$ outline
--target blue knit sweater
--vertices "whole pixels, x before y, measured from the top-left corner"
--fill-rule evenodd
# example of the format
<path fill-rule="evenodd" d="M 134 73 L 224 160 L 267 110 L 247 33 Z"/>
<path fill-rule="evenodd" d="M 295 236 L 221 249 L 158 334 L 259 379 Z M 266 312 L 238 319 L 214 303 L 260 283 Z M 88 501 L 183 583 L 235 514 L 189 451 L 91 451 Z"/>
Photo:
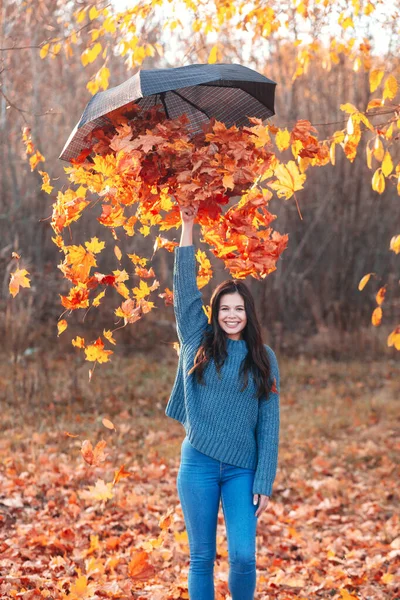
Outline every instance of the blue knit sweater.
<path fill-rule="evenodd" d="M 265 394 L 259 401 L 255 395 L 256 387 L 252 375 L 249 371 L 248 384 L 244 391 L 240 391 L 242 380 L 238 378 L 240 365 L 247 352 L 246 340 L 233 340 L 227 336 L 227 357 L 221 369 L 221 380 L 218 375 L 212 358 L 204 372 L 205 386 L 196 382 L 195 373 L 187 374 L 193 364 L 204 330 L 211 327 L 203 308 L 202 295 L 196 284 L 196 263 L 194 245 L 175 247 L 173 284 L 174 306 L 180 350 L 176 377 L 164 414 L 182 423 L 191 444 L 199 451 L 218 460 L 237 466 L 255 470 L 253 494 L 271 495 L 277 468 L 280 418 L 279 399 L 280 380 L 277 359 L 271 348 L 265 345 L 271 363 L 271 381 L 275 380 L 277 392 L 270 392 L 268 402 Z"/>

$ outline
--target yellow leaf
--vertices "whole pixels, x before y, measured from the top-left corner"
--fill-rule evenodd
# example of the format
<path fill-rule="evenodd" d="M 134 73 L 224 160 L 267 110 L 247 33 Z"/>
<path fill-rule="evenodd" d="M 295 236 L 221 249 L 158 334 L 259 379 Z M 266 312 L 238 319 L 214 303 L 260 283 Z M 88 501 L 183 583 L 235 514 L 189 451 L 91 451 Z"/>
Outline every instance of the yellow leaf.
<path fill-rule="evenodd" d="M 109 358 L 109 355 L 114 352 L 110 350 L 104 350 L 104 345 L 100 337 L 94 343 L 89 345 L 85 348 L 86 360 L 89 361 L 96 361 L 100 363 L 108 362 Z"/>
<path fill-rule="evenodd" d="M 397 254 L 399 254 L 400 252 L 400 235 L 399 235 L 392 237 L 392 238 L 390 242 L 390 250 L 391 250 Z"/>
<path fill-rule="evenodd" d="M 39 162 L 44 162 L 45 160 L 44 156 L 38 151 L 36 151 L 35 154 L 32 155 L 29 160 L 31 171 L 33 171 L 36 167 Z"/>
<path fill-rule="evenodd" d="M 84 66 L 95 61 L 97 57 L 100 53 L 102 50 L 102 46 L 100 42 L 97 42 L 92 48 L 88 48 L 82 53 L 81 57 L 81 61 L 83 65 Z"/>
<path fill-rule="evenodd" d="M 115 496 L 112 491 L 112 486 L 113 486 L 112 482 L 106 483 L 102 480 L 97 480 L 96 485 L 94 486 L 89 486 L 89 491 L 85 491 L 78 493 L 81 497 L 94 500 L 101 500 L 105 501 L 106 500 L 111 499 Z"/>
<path fill-rule="evenodd" d="M 54 187 L 50 185 L 50 177 L 48 173 L 44 171 L 38 170 L 39 174 L 42 175 L 43 184 L 40 188 L 50 194 L 53 188 Z"/>
<path fill-rule="evenodd" d="M 94 95 L 99 91 L 100 87 L 99 82 L 98 83 L 95 79 L 94 81 L 89 81 L 86 86 L 86 87 L 91 94 Z"/>
<path fill-rule="evenodd" d="M 108 87 L 110 74 L 110 70 L 107 67 L 103 66 L 99 71 L 96 77 L 99 81 L 100 87 L 102 87 L 105 91 Z"/>
<path fill-rule="evenodd" d="M 385 177 L 389 176 L 393 169 L 393 164 L 392 159 L 390 154 L 387 150 L 386 152 L 382 163 L 382 171 Z"/>
<path fill-rule="evenodd" d="M 120 282 L 119 282 L 115 284 L 115 287 L 118 293 L 124 297 L 126 299 L 128 299 L 130 294 L 129 290 L 125 284 L 126 283 Z"/>
<path fill-rule="evenodd" d="M 370 91 L 372 93 L 378 88 L 381 82 L 384 75 L 384 71 L 382 70 L 376 69 L 371 71 L 369 75 Z"/>
<path fill-rule="evenodd" d="M 363 276 L 359 283 L 358 288 L 361 292 L 362 291 L 368 282 L 372 274 L 373 273 L 366 274 L 368 275 Z"/>
<path fill-rule="evenodd" d="M 97 237 L 93 237 L 90 241 L 91 242 L 85 242 L 85 245 L 88 251 L 93 252 L 91 253 L 96 254 L 102 251 L 105 247 L 105 242 L 102 241 L 100 242 Z"/>
<path fill-rule="evenodd" d="M 76 338 L 72 340 L 72 344 L 74 347 L 83 348 L 84 348 L 85 344 L 84 338 L 77 336 Z"/>
<path fill-rule="evenodd" d="M 268 184 L 271 188 L 276 190 L 279 197 L 284 197 L 288 199 L 298 190 L 303 189 L 303 184 L 306 179 L 306 175 L 300 173 L 295 161 L 290 161 L 286 164 L 288 165 L 280 164 L 275 168 L 274 174 L 278 179 Z"/>
<path fill-rule="evenodd" d="M 339 109 L 350 114 L 353 114 L 358 112 L 358 110 L 355 106 L 350 103 L 345 103 L 347 104 L 341 104 Z"/>
<path fill-rule="evenodd" d="M 397 93 L 398 88 L 398 84 L 396 79 L 393 75 L 389 75 L 385 82 L 383 93 L 383 100 L 387 99 L 392 100 L 394 99 Z"/>
<path fill-rule="evenodd" d="M 329 153 L 332 166 L 333 165 L 335 165 L 335 152 L 336 144 L 334 143 L 332 143 L 330 147 Z"/>
<path fill-rule="evenodd" d="M 95 307 L 98 307 L 100 304 L 101 299 L 105 296 L 105 290 L 101 292 L 93 299 L 92 305 Z"/>
<path fill-rule="evenodd" d="M 302 144 L 301 140 L 298 139 L 294 141 L 291 146 L 292 153 L 295 158 L 297 158 L 299 153 L 303 148 L 303 144 Z"/>
<path fill-rule="evenodd" d="M 216 63 L 217 59 L 218 47 L 218 45 L 214 45 L 211 50 L 208 59 L 208 63 L 211 64 L 212 64 Z"/>
<path fill-rule="evenodd" d="M 345 136 L 343 131 L 336 131 L 333 135 L 332 137 L 335 144 L 339 144 L 343 142 Z"/>
<path fill-rule="evenodd" d="M 384 134 L 386 140 L 387 138 L 388 140 L 392 138 L 394 129 L 394 122 L 392 122 Z"/>
<path fill-rule="evenodd" d="M 372 178 L 372 189 L 380 194 L 384 193 L 385 187 L 385 179 L 380 168 L 378 168 L 375 172 Z"/>
<path fill-rule="evenodd" d="M 52 50 L 52 57 L 53 59 L 55 54 L 56 55 L 60 52 L 61 48 L 61 44 L 59 43 L 55 44 L 54 43 Z"/>
<path fill-rule="evenodd" d="M 122 255 L 122 253 L 119 247 L 117 246 L 115 246 L 114 249 L 115 256 L 117 257 L 118 261 L 121 261 Z"/>
<path fill-rule="evenodd" d="M 136 287 L 132 289 L 133 294 L 136 298 L 138 300 L 150 294 L 150 290 L 147 283 L 145 281 L 141 280 L 140 281 L 139 288 Z"/>
<path fill-rule="evenodd" d="M 68 325 L 67 321 L 65 319 L 61 319 L 63 320 L 58 321 L 57 325 L 58 331 L 58 336 L 67 329 Z"/>
<path fill-rule="evenodd" d="M 143 226 L 139 228 L 139 232 L 142 233 L 143 236 L 146 237 L 149 235 L 150 231 L 150 227 L 146 225 L 143 225 Z"/>
<path fill-rule="evenodd" d="M 382 316 L 382 310 L 380 306 L 379 306 L 373 311 L 371 319 L 372 325 L 377 326 L 378 326 L 381 324 Z"/>
<path fill-rule="evenodd" d="M 276 135 L 275 140 L 276 144 L 278 148 L 281 152 L 285 150 L 289 147 L 290 143 L 290 134 L 288 130 L 287 129 L 283 130 L 280 129 Z"/>
<path fill-rule="evenodd" d="M 11 273 L 11 277 L 9 285 L 9 291 L 14 298 L 19 292 L 21 287 L 28 288 L 30 287 L 30 282 L 27 276 L 29 274 L 27 270 L 23 269 L 17 269 L 15 272 Z"/>
<path fill-rule="evenodd" d="M 382 162 L 383 158 L 384 158 L 385 152 L 383 144 L 379 136 L 377 136 L 375 140 L 373 153 L 375 158 L 380 162 Z"/>
<path fill-rule="evenodd" d="M 345 30 L 350 27 L 354 27 L 353 19 L 351 17 L 347 17 L 340 23 L 343 29 L 345 29 Z"/>
<path fill-rule="evenodd" d="M 94 20 L 96 18 L 100 15 L 100 13 L 95 6 L 92 6 L 89 12 L 89 16 L 90 20 Z"/>
<path fill-rule="evenodd" d="M 371 2 L 367 2 L 367 3 L 368 4 L 364 5 L 364 14 L 368 16 L 370 14 L 375 10 L 375 6 Z"/>
<path fill-rule="evenodd" d="M 86 8 L 85 8 L 76 13 L 75 12 L 77 23 L 81 23 L 85 18 L 86 14 Z"/>
<path fill-rule="evenodd" d="M 108 330 L 103 330 L 103 335 L 108 341 L 114 345 L 116 345 L 116 340 L 113 338 L 112 331 Z"/>
<path fill-rule="evenodd" d="M 387 344 L 389 347 L 393 346 L 397 349 L 396 350 L 400 351 L 400 325 L 399 325 L 391 333 L 388 337 Z"/>
<path fill-rule="evenodd" d="M 49 49 L 50 45 L 51 44 L 47 43 L 40 49 L 40 58 L 43 59 L 47 56 Z"/>

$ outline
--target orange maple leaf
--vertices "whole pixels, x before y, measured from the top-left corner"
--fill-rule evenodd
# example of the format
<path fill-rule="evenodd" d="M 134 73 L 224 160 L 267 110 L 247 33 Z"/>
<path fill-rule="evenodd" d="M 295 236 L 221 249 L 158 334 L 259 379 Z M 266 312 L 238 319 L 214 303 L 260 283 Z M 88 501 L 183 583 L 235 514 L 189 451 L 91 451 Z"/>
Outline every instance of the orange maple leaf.
<path fill-rule="evenodd" d="M 109 350 L 104 350 L 104 344 L 100 337 L 93 343 L 89 345 L 85 348 L 86 360 L 101 363 L 108 362 L 109 358 L 113 351 Z"/>
<path fill-rule="evenodd" d="M 14 298 L 19 292 L 21 287 L 28 288 L 30 287 L 30 281 L 28 277 L 29 273 L 26 269 L 18 269 L 12 273 L 11 272 L 11 277 L 9 285 L 9 291 Z"/>

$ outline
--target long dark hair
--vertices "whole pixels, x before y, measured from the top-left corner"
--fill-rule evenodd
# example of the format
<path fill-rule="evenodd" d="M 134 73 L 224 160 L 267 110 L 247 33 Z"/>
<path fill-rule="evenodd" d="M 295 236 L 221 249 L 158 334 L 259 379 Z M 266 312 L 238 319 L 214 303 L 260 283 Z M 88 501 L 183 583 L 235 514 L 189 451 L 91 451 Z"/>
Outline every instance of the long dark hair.
<path fill-rule="evenodd" d="M 241 364 L 239 374 L 243 379 L 243 385 L 240 391 L 244 391 L 248 384 L 248 376 L 250 371 L 253 376 L 257 390 L 256 395 L 259 400 L 266 393 L 267 399 L 272 386 L 270 379 L 271 369 L 268 354 L 262 340 L 261 329 L 256 312 L 253 296 L 244 282 L 239 280 L 226 280 L 215 288 L 210 299 L 211 308 L 211 322 L 212 328 L 207 328 L 204 333 L 201 344 L 198 349 L 194 359 L 194 363 L 188 374 L 194 373 L 198 383 L 205 385 L 203 373 L 211 358 L 213 357 L 219 378 L 221 368 L 227 356 L 226 341 L 226 334 L 219 324 L 218 317 L 221 295 L 237 292 L 243 297 L 247 321 L 246 325 L 242 331 L 242 338 L 246 341 L 248 352 Z"/>

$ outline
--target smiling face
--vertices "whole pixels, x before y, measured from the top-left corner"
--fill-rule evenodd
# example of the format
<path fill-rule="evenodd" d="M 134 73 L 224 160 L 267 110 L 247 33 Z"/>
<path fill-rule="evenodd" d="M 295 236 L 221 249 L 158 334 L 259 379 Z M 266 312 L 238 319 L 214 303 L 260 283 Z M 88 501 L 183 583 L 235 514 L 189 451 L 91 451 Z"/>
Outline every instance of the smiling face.
<path fill-rule="evenodd" d="M 242 336 L 241 332 L 245 327 L 247 323 L 247 319 L 243 297 L 237 291 L 232 293 L 222 295 L 220 299 L 220 304 L 218 314 L 218 322 L 220 326 L 225 332 L 228 337 L 235 340 L 240 340 Z"/>

